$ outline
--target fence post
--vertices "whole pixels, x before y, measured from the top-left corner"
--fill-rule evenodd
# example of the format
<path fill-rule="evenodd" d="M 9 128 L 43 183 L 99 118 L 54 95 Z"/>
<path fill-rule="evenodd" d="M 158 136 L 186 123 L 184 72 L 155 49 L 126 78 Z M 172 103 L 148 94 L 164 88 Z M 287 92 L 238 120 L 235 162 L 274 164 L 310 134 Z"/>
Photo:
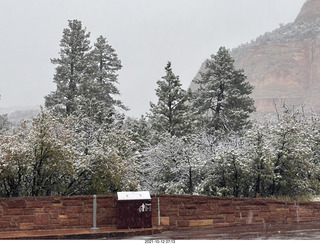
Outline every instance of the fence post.
<path fill-rule="evenodd" d="M 98 227 L 97 229 L 96 222 L 97 204 L 97 196 L 95 195 L 93 195 L 93 227 L 90 229 L 95 230 L 99 229 Z"/>
<path fill-rule="evenodd" d="M 161 223 L 160 218 L 161 218 L 160 213 L 160 201 L 158 196 L 158 225 L 159 227 Z"/>

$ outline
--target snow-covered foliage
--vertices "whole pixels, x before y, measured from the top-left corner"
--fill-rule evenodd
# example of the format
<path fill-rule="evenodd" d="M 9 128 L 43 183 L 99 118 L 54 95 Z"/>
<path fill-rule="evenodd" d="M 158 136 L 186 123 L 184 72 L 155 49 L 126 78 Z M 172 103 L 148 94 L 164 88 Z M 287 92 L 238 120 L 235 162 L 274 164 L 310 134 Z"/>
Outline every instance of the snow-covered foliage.
<path fill-rule="evenodd" d="M 13 134 L 3 135 L 0 136 L 1 145 L 0 146 L 0 165 L 1 170 L 0 177 L 0 191 L 2 195 L 7 196 L 34 195 L 32 196 L 43 195 L 48 195 L 63 194 L 73 173 L 74 167 L 73 168 L 74 153 L 72 142 L 71 132 L 61 123 L 57 121 L 49 114 L 42 112 L 31 121 L 24 121 L 16 130 Z"/>
<path fill-rule="evenodd" d="M 254 40 L 249 43 L 243 44 L 236 48 L 231 51 L 231 56 L 241 56 L 248 48 L 259 45 L 275 45 L 306 40 L 310 40 L 319 37 L 320 33 L 320 20 L 319 18 L 315 21 L 294 23 L 282 24 L 276 29 L 270 32 L 266 32 L 265 34 L 261 35 Z"/>
<path fill-rule="evenodd" d="M 120 190 L 131 190 L 139 187 L 136 178 L 138 168 L 134 160 L 136 149 L 128 133 L 117 125 L 121 120 L 115 121 L 106 128 L 84 118 L 78 121 L 76 117 L 58 118 L 49 113 L 43 111 L 32 120 L 24 122 L 11 133 L 0 134 L 0 196 L 19 196 L 30 195 L 34 196 L 45 195 L 57 195 L 111 193 Z"/>
<path fill-rule="evenodd" d="M 298 196 L 308 196 L 319 193 L 319 120 L 317 115 L 306 116 L 300 111 L 293 111 L 284 107 L 278 121 L 255 122 L 252 127 L 243 134 L 216 135 L 208 134 L 202 131 L 186 138 L 166 137 L 161 143 L 151 146 L 149 150 L 145 151 L 143 161 L 144 175 L 152 192 L 163 193 L 178 193 L 199 194 L 242 197 L 257 197 L 288 196 L 294 198 Z"/>
<path fill-rule="evenodd" d="M 144 152 L 144 162 L 143 166 L 144 170 L 144 174 L 153 192 L 161 192 L 169 194 L 175 193 L 182 194 L 193 194 L 197 185 L 201 182 L 202 171 L 205 161 L 203 159 L 203 155 L 200 155 L 198 150 L 185 138 L 171 137 L 169 133 L 160 143 Z"/>

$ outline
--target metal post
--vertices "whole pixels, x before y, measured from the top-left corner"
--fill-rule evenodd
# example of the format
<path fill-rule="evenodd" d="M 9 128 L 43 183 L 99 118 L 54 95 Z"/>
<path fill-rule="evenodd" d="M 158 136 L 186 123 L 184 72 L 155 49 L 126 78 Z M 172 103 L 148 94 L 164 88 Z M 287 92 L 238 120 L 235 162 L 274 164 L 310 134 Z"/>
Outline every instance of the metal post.
<path fill-rule="evenodd" d="M 95 230 L 100 229 L 96 227 L 96 220 L 97 204 L 97 199 L 96 195 L 93 195 L 93 227 L 90 229 Z"/>
<path fill-rule="evenodd" d="M 160 218 L 160 201 L 158 196 L 158 225 L 159 227 L 161 223 Z"/>

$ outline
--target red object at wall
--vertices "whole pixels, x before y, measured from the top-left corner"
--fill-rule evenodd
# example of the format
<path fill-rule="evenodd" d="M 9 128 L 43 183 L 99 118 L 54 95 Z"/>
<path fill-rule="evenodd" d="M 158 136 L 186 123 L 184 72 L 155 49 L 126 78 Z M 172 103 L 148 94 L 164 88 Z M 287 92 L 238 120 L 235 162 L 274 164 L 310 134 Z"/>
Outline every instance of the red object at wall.
<path fill-rule="evenodd" d="M 117 228 L 121 229 L 140 228 L 152 228 L 152 217 L 151 198 L 149 192 L 118 192 L 117 211 Z"/>

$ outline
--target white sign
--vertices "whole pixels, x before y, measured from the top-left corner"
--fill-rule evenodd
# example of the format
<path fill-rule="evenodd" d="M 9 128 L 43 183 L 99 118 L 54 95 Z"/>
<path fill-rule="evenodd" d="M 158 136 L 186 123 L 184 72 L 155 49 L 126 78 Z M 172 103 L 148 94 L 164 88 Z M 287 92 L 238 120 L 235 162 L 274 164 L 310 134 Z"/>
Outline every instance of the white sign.
<path fill-rule="evenodd" d="M 151 200 L 151 197 L 149 191 L 139 191 L 135 192 L 117 192 L 118 200 Z"/>
<path fill-rule="evenodd" d="M 150 212 L 151 210 L 151 204 L 149 203 L 144 203 L 139 207 L 138 211 L 141 213 L 142 212 Z"/>

